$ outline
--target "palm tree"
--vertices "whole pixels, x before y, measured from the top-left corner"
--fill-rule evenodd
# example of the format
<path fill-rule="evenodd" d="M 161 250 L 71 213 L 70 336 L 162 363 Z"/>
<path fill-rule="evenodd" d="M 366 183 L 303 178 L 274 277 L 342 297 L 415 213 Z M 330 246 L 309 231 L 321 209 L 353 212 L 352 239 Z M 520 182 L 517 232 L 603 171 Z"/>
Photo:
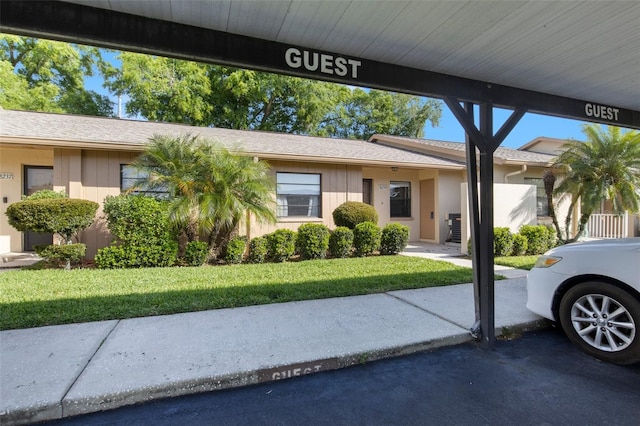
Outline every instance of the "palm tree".
<path fill-rule="evenodd" d="M 612 126 L 603 127 L 595 124 L 583 125 L 583 131 L 587 138 L 587 142 L 570 141 L 565 146 L 565 151 L 557 158 L 555 165 L 561 172 L 562 181 L 556 190 L 556 194 L 567 194 L 572 197 L 565 223 L 566 240 L 573 241 L 581 235 L 592 213 L 598 209 L 604 200 L 610 200 L 615 213 L 621 213 L 625 211 L 638 212 L 640 205 L 640 133 L 636 131 L 623 132 L 620 128 Z M 572 213 L 578 203 L 580 203 L 581 213 L 577 233 L 571 240 L 569 232 Z"/>
<path fill-rule="evenodd" d="M 146 189 L 166 191 L 169 197 L 169 220 L 176 231 L 185 235 L 188 241 L 193 241 L 202 236 L 209 241 L 210 248 L 234 231 L 245 213 L 250 211 L 258 221 L 274 222 L 275 218 L 273 197 L 274 187 L 273 179 L 268 175 L 268 166 L 262 161 L 255 161 L 250 157 L 233 154 L 221 146 L 213 142 L 188 135 L 177 137 L 157 135 L 152 138 L 145 150 L 132 164 L 147 178 L 137 186 Z"/>

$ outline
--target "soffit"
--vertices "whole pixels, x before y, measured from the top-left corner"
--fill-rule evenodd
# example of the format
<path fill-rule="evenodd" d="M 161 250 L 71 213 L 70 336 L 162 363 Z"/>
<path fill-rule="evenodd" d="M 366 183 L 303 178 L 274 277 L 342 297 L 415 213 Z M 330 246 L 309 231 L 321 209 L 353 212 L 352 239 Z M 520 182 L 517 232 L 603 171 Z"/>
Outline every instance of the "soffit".
<path fill-rule="evenodd" d="M 558 2 L 536 1 L 420 1 L 324 1 L 302 0 L 218 1 L 172 0 L 117 1 L 71 0 L 74 3 L 300 46 L 461 77 L 566 97 L 591 101 L 640 111 L 640 1 L 582 1 Z"/>

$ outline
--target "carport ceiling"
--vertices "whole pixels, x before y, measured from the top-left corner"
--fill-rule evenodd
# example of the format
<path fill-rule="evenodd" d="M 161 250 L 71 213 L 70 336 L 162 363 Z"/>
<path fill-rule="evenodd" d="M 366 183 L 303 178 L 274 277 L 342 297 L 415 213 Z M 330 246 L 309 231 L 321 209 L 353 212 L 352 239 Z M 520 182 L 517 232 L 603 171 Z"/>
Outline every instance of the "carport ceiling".
<path fill-rule="evenodd" d="M 255 1 L 233 0 L 214 1 L 184 0 L 71 0 L 74 3 L 258 38 L 456 76 L 640 111 L 640 1 L 427 1 L 421 0 L 399 1 L 353 1 L 265 0 Z"/>

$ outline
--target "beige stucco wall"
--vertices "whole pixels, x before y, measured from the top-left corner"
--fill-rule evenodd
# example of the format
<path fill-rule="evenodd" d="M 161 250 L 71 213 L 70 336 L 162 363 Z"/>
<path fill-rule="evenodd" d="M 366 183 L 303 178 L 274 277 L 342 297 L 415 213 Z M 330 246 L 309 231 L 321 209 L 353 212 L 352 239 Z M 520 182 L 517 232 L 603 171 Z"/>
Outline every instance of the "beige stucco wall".
<path fill-rule="evenodd" d="M 493 184 L 494 196 L 494 203 L 493 207 L 494 221 L 494 227 L 507 227 L 515 234 L 522 225 L 529 224 L 533 225 L 537 224 L 536 205 L 536 189 L 534 185 L 512 184 Z M 469 209 L 467 189 L 467 182 L 460 184 L 461 190 L 462 222 L 461 241 L 461 249 L 462 253 L 467 253 L 467 242 L 470 236 L 470 228 Z"/>
<path fill-rule="evenodd" d="M 419 240 L 420 232 L 420 174 L 418 170 L 399 168 L 396 172 L 389 167 L 364 167 L 362 170 L 362 177 L 366 179 L 372 179 L 372 202 L 379 215 L 379 226 L 383 227 L 390 223 L 399 223 L 409 227 L 409 241 L 415 241 Z M 410 182 L 411 188 L 411 217 L 405 218 L 390 218 L 390 182 L 397 182 L 395 181 Z"/>
<path fill-rule="evenodd" d="M 53 157 L 53 149 L 46 149 L 40 148 L 36 149 L 0 146 L 0 173 L 7 173 L 11 175 L 12 179 L 0 179 L 0 254 L 14 251 L 18 252 L 22 251 L 23 242 L 22 239 L 22 234 L 9 225 L 5 213 L 8 206 L 14 202 L 20 201 L 23 190 L 24 182 L 23 169 L 25 165 L 34 166 L 53 166 L 54 161 Z M 4 203 L 4 197 L 7 197 L 7 203 Z"/>

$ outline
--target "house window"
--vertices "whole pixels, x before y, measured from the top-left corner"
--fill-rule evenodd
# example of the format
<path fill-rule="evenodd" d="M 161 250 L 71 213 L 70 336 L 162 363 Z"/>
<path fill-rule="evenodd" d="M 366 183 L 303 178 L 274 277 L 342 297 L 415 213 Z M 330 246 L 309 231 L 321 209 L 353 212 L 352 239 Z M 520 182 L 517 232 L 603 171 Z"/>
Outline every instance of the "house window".
<path fill-rule="evenodd" d="M 283 217 L 301 216 L 310 217 L 320 217 L 321 175 L 317 174 L 287 173 L 278 172 L 276 177 L 277 183 L 276 196 L 277 194 L 277 217 Z"/>
<path fill-rule="evenodd" d="M 126 192 L 133 188 L 137 188 L 129 192 L 136 195 L 140 194 L 152 196 L 156 198 L 168 198 L 169 194 L 168 189 L 158 188 L 150 189 L 145 187 L 144 183 L 147 178 L 147 174 L 144 172 L 131 165 L 122 164 L 120 167 L 120 186 L 121 192 Z"/>
<path fill-rule="evenodd" d="M 410 182 L 390 182 L 390 217 L 411 217 L 411 186 Z"/>
<path fill-rule="evenodd" d="M 524 180 L 526 184 L 532 185 L 536 186 L 536 200 L 537 216 L 549 216 L 547 198 L 544 186 L 544 182 L 542 178 L 531 178 L 525 177 Z"/>
<path fill-rule="evenodd" d="M 372 179 L 363 179 L 363 202 L 370 205 L 373 205 L 372 200 L 372 188 L 373 186 Z"/>

